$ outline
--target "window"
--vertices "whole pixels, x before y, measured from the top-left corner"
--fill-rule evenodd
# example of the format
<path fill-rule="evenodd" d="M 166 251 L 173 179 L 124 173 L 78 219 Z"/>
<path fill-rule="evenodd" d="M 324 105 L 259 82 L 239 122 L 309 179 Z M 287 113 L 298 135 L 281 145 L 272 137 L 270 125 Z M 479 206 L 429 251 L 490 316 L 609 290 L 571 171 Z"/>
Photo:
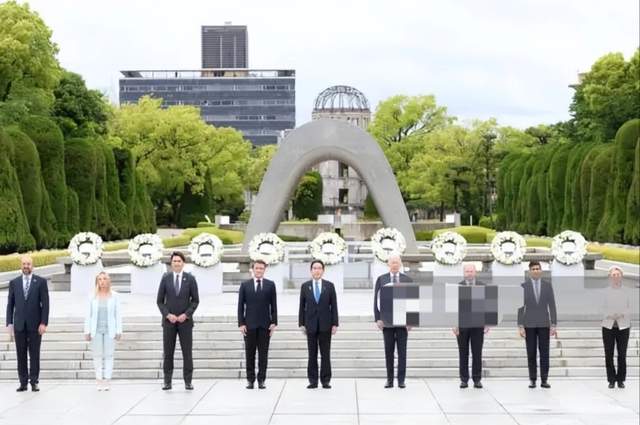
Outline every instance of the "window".
<path fill-rule="evenodd" d="M 342 204 L 348 204 L 349 199 L 348 198 L 348 189 L 339 189 L 339 203 Z"/>
<path fill-rule="evenodd" d="M 338 165 L 338 173 L 340 178 L 347 178 L 349 175 L 349 166 L 341 162 L 339 162 Z"/>

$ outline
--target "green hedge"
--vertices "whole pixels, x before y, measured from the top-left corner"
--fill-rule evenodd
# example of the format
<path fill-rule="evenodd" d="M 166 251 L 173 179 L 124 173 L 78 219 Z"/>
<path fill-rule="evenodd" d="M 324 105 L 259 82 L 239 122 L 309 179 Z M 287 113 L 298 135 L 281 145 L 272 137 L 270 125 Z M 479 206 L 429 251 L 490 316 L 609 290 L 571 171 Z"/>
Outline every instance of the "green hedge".
<path fill-rule="evenodd" d="M 127 238 L 131 232 L 131 223 L 128 218 L 127 209 L 121 198 L 119 177 L 114 154 L 112 148 L 105 143 L 102 143 L 102 147 L 105 164 L 106 180 L 108 204 L 108 208 L 111 220 L 114 226 L 114 233 L 111 239 L 118 239 Z"/>
<path fill-rule="evenodd" d="M 134 217 L 136 209 L 136 189 L 135 166 L 135 161 L 133 155 L 129 150 L 116 148 L 113 151 L 115 163 L 118 173 L 120 197 L 126 208 L 126 223 L 124 223 L 123 230 L 126 229 L 128 231 L 122 236 L 127 237 L 132 237 L 137 233 L 134 223 Z"/>
<path fill-rule="evenodd" d="M 286 242 L 303 242 L 307 241 L 307 238 L 297 236 L 289 235 L 282 235 L 278 234 L 277 236 L 281 239 Z"/>
<path fill-rule="evenodd" d="M 602 253 L 605 259 L 613 261 L 617 261 L 635 264 L 640 264 L 640 250 L 633 248 L 624 248 L 612 247 L 604 246 L 591 243 L 593 244 L 589 244 L 587 248 L 589 252 L 597 252 Z"/>
<path fill-rule="evenodd" d="M 96 168 L 97 168 L 96 150 L 90 140 L 83 138 L 74 138 L 65 141 L 65 169 L 68 186 L 72 188 L 77 194 L 79 203 L 79 227 L 81 231 L 88 231 L 94 229 L 96 180 L 97 174 Z"/>
<path fill-rule="evenodd" d="M 31 250 L 35 248 L 35 240 L 30 232 L 29 225 L 25 211 L 18 178 L 11 160 L 13 156 L 13 145 L 10 141 L 4 130 L 0 127 L 0 152 L 4 153 L 0 158 L 0 253 L 8 253 Z"/>
<path fill-rule="evenodd" d="M 226 244 L 237 244 L 242 243 L 244 237 L 244 233 L 239 231 L 220 229 L 217 227 L 214 226 L 210 227 L 206 227 L 188 228 L 183 231 L 183 235 L 188 235 L 191 239 L 201 233 L 208 233 L 213 234 L 217 236 Z"/>
<path fill-rule="evenodd" d="M 59 245 L 70 238 L 72 233 L 68 228 L 67 222 L 69 213 L 67 203 L 68 201 L 64 162 L 65 160 L 63 135 L 60 129 L 52 120 L 42 116 L 30 116 L 22 122 L 22 129 L 31 139 L 35 144 L 40 158 L 41 170 L 45 188 L 49 196 L 52 211 L 56 220 L 56 229 L 59 235 Z"/>
<path fill-rule="evenodd" d="M 640 244 L 640 220 L 637 218 L 640 217 L 640 137 L 636 143 L 634 160 L 633 175 L 633 179 L 629 189 L 627 200 L 626 219 L 624 230 L 624 242 L 631 243 L 636 245 Z"/>
<path fill-rule="evenodd" d="M 457 233 L 464 237 L 468 243 L 486 243 L 487 235 L 495 232 L 491 229 L 478 226 L 459 226 L 459 227 L 440 229 L 435 230 L 433 233 L 433 237 L 438 235 L 447 231 L 452 231 Z"/>
<path fill-rule="evenodd" d="M 419 231 L 415 232 L 416 241 L 429 241 L 433 239 L 433 231 Z"/>
<path fill-rule="evenodd" d="M 211 215 L 212 211 L 211 193 L 209 189 L 209 184 L 205 184 L 205 189 L 203 193 L 197 194 L 191 193 L 191 189 L 189 187 L 185 187 L 184 193 L 181 199 L 180 208 L 178 215 L 178 220 L 177 225 L 184 228 L 191 227 L 196 227 L 206 214 Z"/>

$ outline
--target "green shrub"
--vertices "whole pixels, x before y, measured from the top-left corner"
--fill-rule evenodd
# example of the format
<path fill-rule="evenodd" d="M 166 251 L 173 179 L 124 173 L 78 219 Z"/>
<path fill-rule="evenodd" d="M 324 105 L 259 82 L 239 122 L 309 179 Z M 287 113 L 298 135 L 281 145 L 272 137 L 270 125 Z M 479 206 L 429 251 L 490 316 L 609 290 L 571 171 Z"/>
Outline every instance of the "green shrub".
<path fill-rule="evenodd" d="M 22 122 L 22 129 L 31 139 L 35 144 L 40 158 L 41 172 L 46 190 L 48 192 L 52 211 L 55 217 L 56 229 L 62 239 L 68 239 L 71 232 L 67 228 L 68 213 L 67 208 L 67 186 L 65 174 L 65 159 L 63 134 L 59 128 L 51 119 L 41 116 L 32 115 Z"/>
<path fill-rule="evenodd" d="M 626 221 L 624 232 L 624 241 L 636 245 L 640 244 L 640 220 L 637 218 L 640 217 L 640 139 L 636 142 L 633 172 L 633 179 L 629 189 L 627 200 Z"/>
<path fill-rule="evenodd" d="M 82 138 L 75 138 L 65 141 L 65 169 L 68 186 L 75 191 L 78 197 L 79 205 L 79 227 L 81 231 L 89 231 L 95 229 L 94 225 L 95 221 L 95 203 L 97 164 L 96 151 L 92 143 L 88 139 Z"/>
<path fill-rule="evenodd" d="M 125 149 L 115 148 L 113 152 L 119 180 L 120 197 L 126 208 L 126 227 L 123 226 L 123 229 L 128 229 L 128 233 L 123 235 L 125 237 L 131 237 L 138 233 L 138 229 L 134 224 L 134 217 L 136 209 L 136 191 L 135 166 L 135 161 L 131 152 Z"/>
<path fill-rule="evenodd" d="M 4 130 L 0 127 L 0 152 L 4 153 L 0 158 L 0 253 L 10 253 L 31 250 L 35 248 L 35 240 L 31 234 L 26 214 L 24 209 L 24 205 L 20 188 L 20 184 L 11 159 L 13 156 L 13 145 L 10 141 Z"/>
<path fill-rule="evenodd" d="M 95 150 L 96 164 L 96 181 L 95 204 L 95 218 L 94 231 L 102 236 L 106 240 L 118 239 L 120 236 L 116 228 L 111 219 L 109 208 L 107 177 L 107 168 L 104 148 L 105 142 L 100 138 L 93 138 L 92 143 Z"/>
<path fill-rule="evenodd" d="M 496 229 L 497 214 L 495 214 L 491 216 L 482 216 L 479 221 L 478 226 L 488 228 L 492 229 Z"/>
<path fill-rule="evenodd" d="M 38 267 L 53 264 L 55 264 L 58 258 L 69 254 L 66 250 L 43 250 L 35 252 L 27 252 L 32 258 L 34 267 Z M 18 270 L 21 268 L 21 254 L 13 254 L 7 255 L 0 256 L 0 272 L 6 272 Z"/>
<path fill-rule="evenodd" d="M 289 235 L 282 235 L 278 234 L 278 236 L 281 239 L 286 242 L 303 242 L 307 241 L 307 238 L 297 236 Z"/>
<path fill-rule="evenodd" d="M 203 222 L 198 222 L 196 227 L 200 228 L 203 227 L 210 227 L 215 226 L 215 223 L 205 221 Z"/>
<path fill-rule="evenodd" d="M 220 229 L 218 227 L 212 226 L 213 227 L 191 228 L 183 230 L 183 235 L 188 235 L 191 239 L 201 233 L 208 233 L 213 234 L 219 237 L 226 244 L 225 239 L 230 244 L 237 244 L 242 243 L 244 237 L 244 233 L 239 231 Z"/>
<path fill-rule="evenodd" d="M 589 195 L 588 209 L 584 232 L 587 239 L 603 241 L 602 234 L 598 232 L 598 227 L 606 212 L 605 207 L 606 203 L 607 191 L 610 185 L 612 161 L 612 155 L 614 147 L 611 145 L 604 145 L 596 149 L 598 153 L 594 160 L 590 174 L 591 180 Z"/>
<path fill-rule="evenodd" d="M 588 244 L 587 249 L 590 252 L 598 252 L 603 254 L 604 259 L 613 261 L 617 261 L 634 264 L 640 264 L 640 250 L 636 248 L 628 248 L 610 247 L 591 243 L 593 244 Z"/>
<path fill-rule="evenodd" d="M 209 184 L 205 184 L 205 190 L 199 194 L 193 194 L 188 186 L 185 187 L 185 190 L 181 198 L 180 209 L 178 215 L 177 225 L 182 228 L 193 227 L 197 226 L 199 222 L 204 219 L 204 215 L 211 215 L 212 211 L 211 198 L 211 194 L 209 190 Z"/>
<path fill-rule="evenodd" d="M 292 203 L 293 214 L 297 218 L 307 218 L 315 220 L 322 211 L 322 196 L 323 188 L 321 175 L 316 170 L 305 174 L 301 180 L 296 190 Z"/>
<path fill-rule="evenodd" d="M 464 237 L 468 243 L 482 244 L 486 243 L 487 238 L 487 234 L 492 232 L 494 230 L 478 226 L 460 226 L 458 227 L 442 229 L 438 229 L 433 232 L 433 237 L 438 235 L 447 231 L 452 231 L 457 233 Z"/>
<path fill-rule="evenodd" d="M 67 188 L 66 195 L 67 193 L 67 228 L 69 232 L 70 236 L 67 238 L 70 239 L 74 235 L 80 231 L 79 214 L 79 199 L 77 194 L 72 188 Z"/>
<path fill-rule="evenodd" d="M 370 193 L 368 193 L 366 199 L 365 198 L 364 213 L 364 218 L 367 219 L 377 219 L 380 217 L 374 201 Z"/>
<path fill-rule="evenodd" d="M 415 234 L 416 240 L 421 241 L 429 241 L 433 239 L 433 231 L 416 231 Z"/>
<path fill-rule="evenodd" d="M 105 143 L 101 143 L 102 148 L 105 161 L 106 183 L 107 188 L 108 208 L 109 213 L 114 229 L 113 239 L 127 238 L 131 232 L 131 224 L 128 218 L 126 206 L 121 198 L 119 177 L 114 154 L 112 148 Z"/>

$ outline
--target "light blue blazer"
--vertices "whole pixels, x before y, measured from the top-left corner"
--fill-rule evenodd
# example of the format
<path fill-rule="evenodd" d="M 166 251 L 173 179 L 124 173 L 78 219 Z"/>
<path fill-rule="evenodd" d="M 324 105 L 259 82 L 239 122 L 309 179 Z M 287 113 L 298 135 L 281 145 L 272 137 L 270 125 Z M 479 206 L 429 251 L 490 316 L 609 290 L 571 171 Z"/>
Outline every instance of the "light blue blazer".
<path fill-rule="evenodd" d="M 114 338 L 118 334 L 122 334 L 122 320 L 120 302 L 117 294 L 112 290 L 112 296 L 107 299 L 107 314 L 108 318 L 107 322 L 108 326 L 107 330 L 109 338 Z M 98 298 L 92 296 L 88 301 L 84 325 L 84 334 L 90 334 L 92 338 L 94 338 L 97 330 L 98 314 L 99 302 Z"/>

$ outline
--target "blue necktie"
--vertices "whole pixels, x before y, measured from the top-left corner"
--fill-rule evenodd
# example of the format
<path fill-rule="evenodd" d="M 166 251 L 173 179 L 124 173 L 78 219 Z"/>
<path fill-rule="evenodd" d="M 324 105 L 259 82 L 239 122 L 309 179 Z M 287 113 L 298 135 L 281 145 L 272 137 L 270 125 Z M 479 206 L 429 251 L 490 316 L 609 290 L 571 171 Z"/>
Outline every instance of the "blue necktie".
<path fill-rule="evenodd" d="M 319 301 L 320 296 L 320 292 L 318 284 L 318 281 L 314 281 L 314 297 L 317 304 Z"/>

